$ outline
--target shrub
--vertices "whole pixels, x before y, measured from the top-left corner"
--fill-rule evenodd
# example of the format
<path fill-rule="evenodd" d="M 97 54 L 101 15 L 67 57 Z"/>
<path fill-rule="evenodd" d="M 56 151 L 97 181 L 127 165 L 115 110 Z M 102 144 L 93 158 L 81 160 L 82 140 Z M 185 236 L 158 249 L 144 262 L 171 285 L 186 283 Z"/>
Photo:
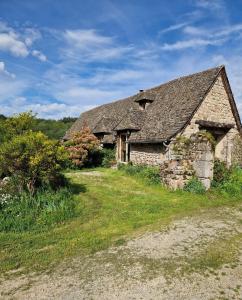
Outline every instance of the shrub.
<path fill-rule="evenodd" d="M 242 192 L 242 169 L 238 167 L 233 167 L 231 170 L 231 172 L 228 178 L 218 185 L 217 188 L 220 192 L 223 192 L 231 196 L 237 196 L 241 198 Z"/>
<path fill-rule="evenodd" d="M 42 189 L 38 190 L 35 195 L 24 192 L 17 196 L 7 199 L 9 200 L 0 207 L 0 231 L 9 231 L 20 232 L 28 230 L 41 230 L 51 225 L 62 222 L 74 216 L 75 216 L 76 207 L 74 199 L 70 190 L 66 188 L 62 188 L 54 192 L 51 188 L 46 190 Z"/>
<path fill-rule="evenodd" d="M 72 164 L 78 167 L 81 167 L 91 159 L 92 155 L 93 154 L 100 149 L 100 143 L 98 139 L 95 135 L 93 135 L 89 127 L 85 126 L 84 125 L 80 132 L 75 133 L 71 139 L 65 143 L 65 146 L 69 154 L 69 157 L 72 162 Z"/>
<path fill-rule="evenodd" d="M 218 192 L 220 192 L 228 194 L 232 196 L 241 195 L 242 191 L 242 169 L 237 166 L 233 166 L 229 168 L 226 165 L 226 163 L 218 160 L 215 160 L 214 169 L 214 177 L 212 183 L 212 187 L 216 188 Z"/>
<path fill-rule="evenodd" d="M 115 150 L 116 149 L 111 149 L 105 148 L 101 150 L 102 158 L 102 166 L 105 167 L 110 167 L 116 163 Z"/>
<path fill-rule="evenodd" d="M 143 173 L 142 171 L 144 177 L 148 179 L 150 183 L 157 184 L 161 183 L 160 173 L 159 168 L 153 167 L 146 167 L 145 169 L 144 167 Z"/>
<path fill-rule="evenodd" d="M 206 192 L 205 186 L 202 183 L 202 182 L 195 177 L 192 177 L 185 185 L 183 189 L 185 191 L 186 191 L 196 194 L 202 194 Z"/>
<path fill-rule="evenodd" d="M 25 112 L 18 114 L 8 118 L 0 120 L 0 143 L 11 140 L 13 137 L 21 135 L 33 129 L 35 125 L 35 120 L 36 122 L 35 115 L 31 112 Z"/>
<path fill-rule="evenodd" d="M 123 164 L 119 164 L 118 167 L 118 169 L 122 170 L 127 174 L 131 176 L 138 176 L 139 178 L 143 178 L 152 184 L 157 184 L 161 182 L 160 177 L 159 167 L 154 167 L 143 165 L 138 165 L 126 164 L 128 165 Z"/>
<path fill-rule="evenodd" d="M 227 167 L 225 162 L 218 160 L 220 159 L 215 159 L 214 164 L 214 171 L 212 185 L 214 187 L 216 187 L 229 180 L 229 179 L 231 175 L 232 170 L 228 168 Z"/>
<path fill-rule="evenodd" d="M 0 145 L 0 173 L 1 173 L 14 178 L 17 182 L 17 186 L 19 187 L 19 192 L 26 189 L 33 194 L 38 186 L 45 184 L 49 184 L 58 177 L 60 177 L 60 171 L 63 163 L 67 158 L 64 147 L 59 145 L 58 142 L 49 140 L 45 135 L 39 132 L 26 131 L 24 134 L 14 136 L 11 140 L 7 141 Z"/>

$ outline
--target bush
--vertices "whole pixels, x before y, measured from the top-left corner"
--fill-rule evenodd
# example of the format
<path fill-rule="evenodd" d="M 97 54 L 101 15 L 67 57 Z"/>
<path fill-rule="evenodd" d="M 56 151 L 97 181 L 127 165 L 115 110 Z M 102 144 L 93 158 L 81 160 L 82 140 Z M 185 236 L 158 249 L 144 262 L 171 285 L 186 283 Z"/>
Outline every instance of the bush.
<path fill-rule="evenodd" d="M 231 172 L 228 178 L 218 185 L 217 188 L 219 191 L 227 194 L 231 196 L 239 196 L 241 199 L 242 191 L 242 169 L 238 167 L 233 167 L 232 169 L 231 167 Z"/>
<path fill-rule="evenodd" d="M 93 135 L 89 127 L 85 126 L 83 126 L 83 127 L 80 131 L 75 133 L 71 139 L 65 143 L 66 150 L 67 150 L 69 154 L 69 158 L 72 162 L 72 164 L 78 167 L 82 167 L 89 162 L 91 162 L 92 155 L 94 155 L 94 153 L 100 149 L 100 143 L 98 139 L 95 135 Z"/>
<path fill-rule="evenodd" d="M 38 190 L 35 195 L 24 192 L 17 196 L 9 195 L 7 199 L 3 199 L 2 195 L 0 195 L 0 231 L 7 231 L 20 232 L 28 230 L 41 230 L 54 224 L 62 222 L 74 216 L 75 216 L 76 207 L 72 192 L 67 188 L 62 188 L 54 192 L 51 188 L 46 190 L 42 189 Z"/>
<path fill-rule="evenodd" d="M 216 187 L 229 180 L 230 177 L 232 172 L 232 169 L 227 168 L 226 163 L 222 161 L 218 160 L 220 159 L 215 159 L 214 164 L 214 171 L 212 185 L 214 187 Z"/>
<path fill-rule="evenodd" d="M 158 184 L 161 182 L 160 177 L 159 167 L 153 167 L 144 165 L 120 164 L 118 166 L 118 170 L 119 169 L 123 171 L 127 174 L 131 176 L 138 176 L 139 178 L 143 178 L 147 180 L 149 183 L 154 184 Z"/>
<path fill-rule="evenodd" d="M 242 191 L 242 169 L 237 166 L 233 166 L 229 168 L 226 165 L 226 163 L 219 160 L 215 160 L 214 169 L 214 177 L 212 183 L 212 187 L 216 188 L 218 192 L 220 192 L 228 194 L 232 196 L 241 195 Z"/>
<path fill-rule="evenodd" d="M 199 180 L 195 177 L 194 177 L 190 179 L 185 185 L 183 189 L 185 191 L 186 191 L 196 194 L 204 194 L 206 191 L 205 187 L 200 180 Z"/>
<path fill-rule="evenodd" d="M 102 158 L 102 165 L 103 167 L 107 167 L 107 168 L 112 166 L 116 163 L 115 150 L 116 149 L 112 149 L 104 148 L 101 150 Z"/>
<path fill-rule="evenodd" d="M 13 136 L 11 140 L 7 141 L 0 145 L 0 173 L 17 179 L 18 183 L 19 191 L 27 190 L 33 194 L 38 186 L 49 184 L 51 184 L 51 181 L 55 181 L 57 177 L 60 177 L 60 172 L 63 163 L 67 158 L 64 147 L 59 145 L 57 142 L 49 140 L 45 135 L 40 132 L 27 131 L 22 134 Z"/>

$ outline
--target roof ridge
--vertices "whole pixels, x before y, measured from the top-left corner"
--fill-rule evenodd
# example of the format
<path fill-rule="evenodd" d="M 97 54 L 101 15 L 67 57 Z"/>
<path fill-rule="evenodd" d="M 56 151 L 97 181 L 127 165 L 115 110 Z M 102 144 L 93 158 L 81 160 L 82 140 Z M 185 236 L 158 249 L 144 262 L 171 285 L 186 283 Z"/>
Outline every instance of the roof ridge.
<path fill-rule="evenodd" d="M 225 67 L 225 65 L 221 65 L 216 67 L 211 68 L 201 71 L 187 75 L 181 76 L 177 78 L 173 79 L 170 80 L 153 87 L 149 88 L 143 91 L 151 91 L 162 86 L 176 81 L 184 78 L 188 78 L 192 76 L 197 75 L 210 71 L 217 69 L 218 69 L 218 73 L 219 73 L 221 69 Z M 89 110 L 83 112 L 83 113 L 93 111 L 102 107 L 108 106 L 121 101 L 126 101 L 130 100 L 134 97 L 138 97 L 136 96 L 140 94 L 138 93 L 128 97 L 116 100 L 106 103 L 99 105 Z"/>
<path fill-rule="evenodd" d="M 225 66 L 226 65 L 221 65 L 216 67 L 211 68 L 201 71 L 187 75 L 181 76 L 174 79 L 172 79 L 161 84 L 153 87 L 146 90 L 144 91 L 149 91 L 160 87 L 164 85 L 169 84 L 176 81 L 194 76 L 207 72 L 217 69 L 218 69 L 217 75 Z"/>

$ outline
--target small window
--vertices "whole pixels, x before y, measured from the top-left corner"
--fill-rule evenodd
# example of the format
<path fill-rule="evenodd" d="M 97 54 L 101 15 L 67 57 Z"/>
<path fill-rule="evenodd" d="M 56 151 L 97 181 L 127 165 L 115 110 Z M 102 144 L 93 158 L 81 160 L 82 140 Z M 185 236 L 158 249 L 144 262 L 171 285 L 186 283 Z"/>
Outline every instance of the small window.
<path fill-rule="evenodd" d="M 145 110 L 149 105 L 150 103 L 151 105 L 151 101 L 145 100 L 141 100 L 143 101 L 139 101 L 139 106 L 141 110 Z"/>
<path fill-rule="evenodd" d="M 140 101 L 139 105 L 142 110 L 145 110 L 146 106 L 146 104 L 147 103 L 143 102 Z"/>

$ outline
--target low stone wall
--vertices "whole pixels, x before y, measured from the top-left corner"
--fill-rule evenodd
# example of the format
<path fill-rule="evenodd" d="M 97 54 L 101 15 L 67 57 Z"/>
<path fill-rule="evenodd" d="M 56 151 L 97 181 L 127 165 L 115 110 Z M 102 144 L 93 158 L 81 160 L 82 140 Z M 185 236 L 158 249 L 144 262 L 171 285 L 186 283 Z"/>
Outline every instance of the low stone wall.
<path fill-rule="evenodd" d="M 136 164 L 151 165 L 155 166 L 160 165 L 163 160 L 163 158 L 165 150 L 163 145 L 161 144 L 131 144 L 130 147 L 130 161 Z"/>
<path fill-rule="evenodd" d="M 185 183 L 194 175 L 195 175 L 195 172 L 190 161 L 189 160 L 179 159 L 171 159 L 173 160 L 165 161 L 161 166 L 161 179 L 164 184 L 173 189 L 182 188 L 183 188 Z"/>
<path fill-rule="evenodd" d="M 185 184 L 191 177 L 195 175 L 204 185 L 206 189 L 210 188 L 211 182 L 213 178 L 214 154 L 212 147 L 212 144 L 204 137 L 195 135 L 185 141 L 184 139 L 182 143 L 174 143 L 171 147 L 171 159 L 162 163 L 161 168 L 161 179 L 165 184 L 174 189 L 179 188 L 183 188 Z"/>

